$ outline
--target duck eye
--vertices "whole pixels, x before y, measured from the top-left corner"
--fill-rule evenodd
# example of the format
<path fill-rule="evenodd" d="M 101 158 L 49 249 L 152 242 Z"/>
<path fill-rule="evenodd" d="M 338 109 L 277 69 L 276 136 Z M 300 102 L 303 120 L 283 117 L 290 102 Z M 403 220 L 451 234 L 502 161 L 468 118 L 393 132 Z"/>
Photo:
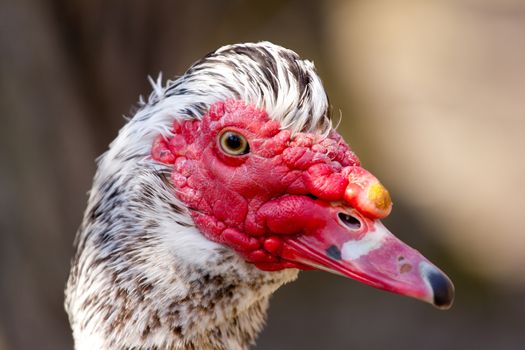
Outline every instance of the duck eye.
<path fill-rule="evenodd" d="M 236 156 L 241 155 L 247 154 L 250 150 L 249 145 L 245 137 L 237 132 L 231 131 L 224 131 L 220 136 L 219 140 L 221 148 L 227 154 Z"/>

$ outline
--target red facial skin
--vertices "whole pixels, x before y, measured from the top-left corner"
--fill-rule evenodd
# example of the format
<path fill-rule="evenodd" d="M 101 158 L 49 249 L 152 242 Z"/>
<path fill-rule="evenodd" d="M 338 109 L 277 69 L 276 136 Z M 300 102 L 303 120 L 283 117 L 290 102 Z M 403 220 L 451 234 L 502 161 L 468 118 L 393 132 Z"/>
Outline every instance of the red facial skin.
<path fill-rule="evenodd" d="M 152 150 L 152 157 L 160 162 L 174 165 L 172 176 L 177 195 L 190 209 L 197 227 L 210 239 L 230 246 L 242 255 L 248 261 L 265 270 L 276 270 L 289 267 L 310 268 L 302 264 L 282 259 L 283 244 L 282 235 L 298 234 L 315 224 L 315 201 L 306 195 L 312 195 L 326 202 L 342 200 L 348 181 L 344 174 L 343 168 L 359 167 L 359 160 L 340 136 L 333 130 L 327 138 L 305 133 L 296 134 L 292 139 L 290 130 L 280 130 L 280 123 L 270 119 L 266 113 L 242 102 L 230 101 L 215 103 L 201 121 L 191 121 L 175 122 L 172 131 L 174 135 L 167 139 L 161 136 L 156 140 Z M 224 130 L 232 130 L 241 134 L 249 141 L 250 151 L 247 155 L 232 156 L 222 150 L 217 137 Z M 287 195 L 287 199 L 276 205 L 270 201 Z M 276 219 L 284 215 L 286 219 L 276 224 Z"/>
<path fill-rule="evenodd" d="M 396 239 L 378 220 L 389 214 L 392 205 L 388 193 L 375 177 L 360 166 L 359 160 L 337 132 L 333 131 L 326 137 L 305 133 L 292 134 L 263 111 L 241 101 L 228 100 L 214 104 L 201 120 L 175 121 L 170 137 L 159 136 L 154 142 L 151 153 L 154 160 L 174 166 L 171 179 L 175 188 L 174 194 L 188 206 L 196 226 L 209 239 L 229 246 L 260 269 L 270 271 L 292 268 L 307 269 L 320 268 L 356 279 L 373 286 L 432 302 L 433 294 L 428 281 L 429 272 L 442 274 L 447 294 L 441 307 L 448 307 L 452 301 L 453 288 L 447 277 L 417 252 Z M 249 153 L 242 155 L 231 155 L 222 148 L 219 139 L 224 131 L 232 131 L 244 136 L 249 145 Z M 348 214 L 358 219 L 359 227 L 353 228 L 342 221 L 340 214 Z"/>

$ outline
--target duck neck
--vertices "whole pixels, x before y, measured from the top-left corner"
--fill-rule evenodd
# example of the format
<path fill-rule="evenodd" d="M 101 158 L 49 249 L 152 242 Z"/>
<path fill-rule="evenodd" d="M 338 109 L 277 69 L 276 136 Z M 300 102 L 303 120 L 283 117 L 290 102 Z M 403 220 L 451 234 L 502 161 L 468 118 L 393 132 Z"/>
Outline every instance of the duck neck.
<path fill-rule="evenodd" d="M 168 181 L 162 176 L 164 172 L 146 171 L 133 171 L 129 170 L 127 178 L 97 174 L 83 221 L 76 238 L 76 250 L 66 291 L 66 309 L 69 315 L 77 350 L 92 349 L 245 349 L 253 343 L 264 323 L 270 295 L 280 286 L 296 278 L 297 270 L 286 270 L 274 272 L 264 272 L 247 263 L 230 249 L 206 239 L 195 227 L 187 210 L 175 197 Z"/>

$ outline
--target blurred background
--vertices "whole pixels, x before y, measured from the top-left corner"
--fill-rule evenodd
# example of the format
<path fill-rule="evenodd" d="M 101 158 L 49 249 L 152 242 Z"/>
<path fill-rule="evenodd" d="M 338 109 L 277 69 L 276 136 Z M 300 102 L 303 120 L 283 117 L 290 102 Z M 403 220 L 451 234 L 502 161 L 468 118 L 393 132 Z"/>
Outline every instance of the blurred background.
<path fill-rule="evenodd" d="M 396 204 L 386 226 L 443 268 L 456 284 L 457 296 L 454 308 L 444 313 L 420 302 L 379 291 L 352 281 L 319 272 L 302 273 L 300 280 L 279 290 L 272 300 L 267 326 L 254 349 L 324 349 L 341 348 L 368 349 L 525 349 L 525 158 L 525 1 L 515 0 L 406 0 L 307 1 L 303 0 L 215 1 L 0 0 L 0 350 L 29 349 L 72 349 L 72 338 L 63 307 L 63 289 L 68 272 L 74 235 L 82 216 L 95 167 L 94 158 L 103 152 L 121 127 L 141 94 L 148 95 L 151 89 L 145 77 L 163 72 L 165 77 L 181 75 L 192 62 L 220 46 L 235 42 L 269 40 L 297 51 L 304 58 L 314 60 L 330 96 L 335 116 L 343 116 L 339 129 L 367 167 L 389 188 Z"/>

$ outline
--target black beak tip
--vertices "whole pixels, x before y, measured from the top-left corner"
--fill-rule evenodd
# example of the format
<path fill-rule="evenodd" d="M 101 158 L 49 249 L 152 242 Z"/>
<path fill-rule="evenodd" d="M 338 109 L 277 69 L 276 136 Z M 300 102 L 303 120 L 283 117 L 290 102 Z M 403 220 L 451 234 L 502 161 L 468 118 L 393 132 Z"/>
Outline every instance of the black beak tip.
<path fill-rule="evenodd" d="M 444 274 L 441 271 L 432 269 L 432 270 L 427 271 L 426 276 L 425 276 L 433 292 L 433 305 L 440 309 L 448 309 L 452 306 L 454 298 L 454 287 L 450 279 Z"/>

